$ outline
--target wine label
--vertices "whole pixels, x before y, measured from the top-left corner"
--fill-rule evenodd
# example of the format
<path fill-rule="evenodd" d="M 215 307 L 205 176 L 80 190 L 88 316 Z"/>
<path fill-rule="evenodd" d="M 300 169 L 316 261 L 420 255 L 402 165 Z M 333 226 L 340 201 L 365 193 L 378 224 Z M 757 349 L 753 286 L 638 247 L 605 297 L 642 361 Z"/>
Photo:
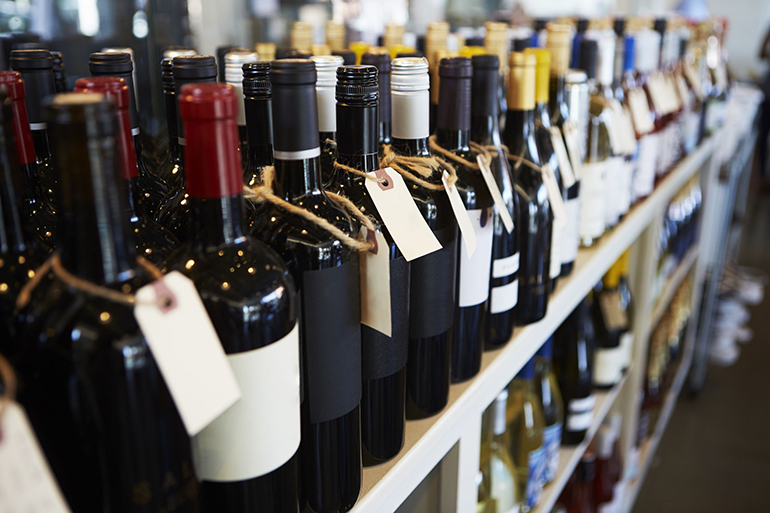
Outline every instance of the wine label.
<path fill-rule="evenodd" d="M 605 291 L 599 295 L 599 304 L 606 329 L 609 331 L 624 329 L 628 328 L 628 319 L 626 310 L 621 308 L 622 298 L 620 292 L 616 291 Z"/>
<path fill-rule="evenodd" d="M 619 346 L 612 348 L 608 348 L 596 347 L 594 355 L 593 382 L 595 386 L 602 387 L 609 387 L 618 383 L 622 377 L 623 369 L 623 355 L 624 357 L 623 347 Z"/>
<path fill-rule="evenodd" d="M 240 481 L 264 475 L 280 467 L 288 461 L 298 450 L 301 436 L 300 410 L 299 326 L 297 323 L 289 334 L 279 340 L 258 349 L 227 355 L 242 392 L 242 398 L 192 439 L 192 450 L 196 473 L 199 480 L 222 482 Z"/>
<path fill-rule="evenodd" d="M 442 247 L 418 209 L 401 175 L 391 168 L 384 168 L 368 174 L 387 180 L 387 183 L 380 183 L 373 180 L 365 180 L 365 186 L 391 236 L 408 262 L 438 250 Z"/>
<path fill-rule="evenodd" d="M 563 236 L 563 227 L 558 226 L 555 220 L 552 224 L 551 239 L 549 261 L 549 277 L 552 279 L 558 278 L 561 273 L 561 267 L 562 263 L 561 258 L 562 249 L 561 248 Z"/>
<path fill-rule="evenodd" d="M 598 162 L 584 164 L 583 169 L 583 174 L 581 180 L 581 195 L 580 232 L 581 238 L 585 237 L 598 238 L 603 234 L 605 227 L 605 206 L 607 201 L 605 187 L 605 178 L 606 162 Z"/>
<path fill-rule="evenodd" d="M 634 181 L 634 191 L 636 197 L 645 197 L 652 193 L 654 189 L 655 179 L 655 167 L 658 150 L 658 134 L 646 134 L 639 142 L 639 155 L 637 167 L 637 172 Z"/>
<path fill-rule="evenodd" d="M 633 352 L 633 342 L 634 338 L 633 333 L 629 331 L 621 335 L 620 342 L 620 346 L 624 349 L 622 350 L 623 356 L 623 363 L 622 365 L 623 369 L 628 369 L 631 363 Z"/>
<path fill-rule="evenodd" d="M 653 130 L 654 125 L 646 95 L 642 89 L 633 89 L 628 92 L 628 101 L 636 133 L 640 135 L 647 134 Z"/>
<path fill-rule="evenodd" d="M 464 307 L 474 306 L 482 303 L 488 299 L 490 291 L 490 276 L 492 260 L 492 244 L 494 232 L 494 225 L 493 221 L 494 209 L 490 207 L 486 209 L 478 209 L 467 211 L 477 238 L 476 251 L 470 256 L 465 245 L 460 248 L 459 273 L 459 286 L 458 305 Z"/>
<path fill-rule="evenodd" d="M 518 252 L 510 256 L 494 260 L 492 268 L 492 274 L 493 278 L 501 278 L 509 276 L 515 273 L 519 270 L 520 262 L 520 254 Z"/>
<path fill-rule="evenodd" d="M 137 291 L 134 314 L 182 419 L 188 434 L 193 437 L 242 397 L 238 382 L 194 283 L 178 271 L 174 271 Z"/>
<path fill-rule="evenodd" d="M 361 397 L 361 338 L 359 290 L 360 290 L 358 262 L 348 262 L 340 266 L 320 270 L 304 271 L 302 278 L 302 314 L 304 325 L 302 329 L 305 370 L 305 401 L 308 401 L 310 422 L 319 423 L 338 418 L 348 413 L 359 404 Z"/>
<path fill-rule="evenodd" d="M 519 280 L 515 279 L 511 283 L 491 288 L 490 313 L 495 314 L 501 313 L 509 311 L 516 306 L 518 302 Z"/>
<path fill-rule="evenodd" d="M 528 476 L 526 490 L 526 502 L 529 509 L 531 510 L 539 504 L 542 493 L 544 481 L 545 466 L 547 462 L 545 447 L 541 445 L 538 449 L 529 452 Z"/>
<path fill-rule="evenodd" d="M 667 100 L 665 97 L 666 92 L 665 89 L 665 85 L 661 83 L 661 76 L 657 73 L 652 73 L 648 78 L 647 87 L 653 107 L 655 110 L 663 115 L 668 114 L 668 105 Z"/>
<path fill-rule="evenodd" d="M 615 99 L 610 100 L 610 108 L 605 108 L 603 112 L 604 119 L 610 142 L 611 153 L 614 155 L 621 155 L 625 154 L 626 150 L 622 136 L 622 119 L 618 117 L 618 114 L 614 107 L 614 103 L 620 105 Z"/>
<path fill-rule="evenodd" d="M 489 163 L 485 159 L 483 155 L 479 154 L 477 160 L 481 173 L 497 208 L 497 212 L 500 216 L 503 223 L 508 233 L 512 233 L 514 226 L 514 222 L 500 191 Z"/>
<path fill-rule="evenodd" d="M 590 395 L 584 398 L 573 399 L 568 403 L 566 423 L 566 429 L 570 431 L 580 431 L 587 430 L 591 425 L 593 418 L 593 409 L 595 405 L 595 395 Z"/>
<path fill-rule="evenodd" d="M 632 195 L 635 161 L 632 157 L 626 157 L 619 163 L 620 169 L 619 180 L 619 184 L 617 192 L 617 202 L 619 215 L 624 215 L 630 210 L 632 199 Z"/>
<path fill-rule="evenodd" d="M 476 235 L 468 213 L 460 196 L 455 185 L 449 185 L 448 181 L 450 176 L 448 172 L 444 171 L 442 178 L 442 182 L 449 198 L 450 203 L 462 235 L 462 239 L 467 251 L 468 255 L 472 256 L 476 249 L 477 243 Z"/>
<path fill-rule="evenodd" d="M 566 223 L 562 231 L 563 235 L 563 240 L 561 246 L 562 255 L 561 260 L 563 264 L 574 262 L 577 257 L 580 241 L 580 224 L 581 202 L 580 194 L 574 198 L 565 200 Z"/>
<path fill-rule="evenodd" d="M 578 127 L 573 121 L 569 120 L 564 123 L 563 129 L 564 139 L 569 156 L 575 180 L 580 180 L 582 176 L 583 159 L 580 147 L 578 135 Z"/>
<path fill-rule="evenodd" d="M 6 402 L 2 418 L 0 445 L 0 511 L 10 513 L 14 512 L 67 513 L 71 511 L 66 502 L 23 408 L 15 402 Z"/>
<path fill-rule="evenodd" d="M 388 337 L 392 336 L 391 302 L 390 258 L 387 241 L 381 232 L 375 231 L 370 235 L 366 227 L 362 227 L 362 232 L 365 238 L 375 237 L 375 247 L 359 255 L 361 294 L 361 324 L 365 325 L 382 333 Z"/>
<path fill-rule="evenodd" d="M 558 161 L 561 174 L 563 188 L 567 189 L 575 183 L 575 174 L 572 167 L 564 141 L 561 130 L 557 127 L 551 127 L 549 130 L 552 144 Z"/>
<path fill-rule="evenodd" d="M 560 457 L 560 449 L 562 437 L 562 423 L 558 423 L 546 427 L 544 431 L 543 444 L 546 451 L 546 462 L 543 475 L 545 483 L 549 483 L 553 481 L 557 475 Z"/>
<path fill-rule="evenodd" d="M 624 157 L 612 157 L 606 161 L 605 174 L 605 186 L 606 190 L 605 203 L 605 216 L 604 220 L 606 226 L 614 226 L 618 222 L 620 215 L 621 207 L 620 203 L 624 194 L 621 190 L 623 186 L 623 177 Z"/>
<path fill-rule="evenodd" d="M 383 332 L 366 325 L 362 325 L 362 378 L 367 381 L 391 375 L 404 367 L 407 361 L 409 330 L 409 303 L 410 263 L 401 256 L 389 262 L 389 270 L 388 274 L 390 283 L 388 296 L 391 326 L 389 336 Z M 363 274 L 362 275 L 362 296 L 364 295 Z M 362 324 L 364 307 L 362 302 Z"/>
<path fill-rule="evenodd" d="M 411 262 L 409 333 L 410 338 L 422 338 L 434 336 L 445 332 L 452 327 L 454 312 L 457 255 L 457 227 L 453 224 L 434 233 L 443 248 Z"/>

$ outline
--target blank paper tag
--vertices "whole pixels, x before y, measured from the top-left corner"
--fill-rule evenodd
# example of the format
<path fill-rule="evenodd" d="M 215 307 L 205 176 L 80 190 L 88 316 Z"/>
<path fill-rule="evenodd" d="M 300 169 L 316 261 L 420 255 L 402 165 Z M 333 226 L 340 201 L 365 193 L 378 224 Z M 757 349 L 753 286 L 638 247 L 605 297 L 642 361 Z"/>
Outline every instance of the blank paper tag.
<path fill-rule="evenodd" d="M 549 128 L 553 148 L 556 154 L 559 165 L 563 186 L 567 189 L 576 183 L 575 177 L 565 144 L 560 129 L 556 127 Z"/>
<path fill-rule="evenodd" d="M 642 135 L 649 133 L 654 127 L 649 109 L 649 107 L 645 93 L 640 89 L 637 89 L 629 91 L 628 96 L 629 106 L 631 111 L 636 132 Z"/>
<path fill-rule="evenodd" d="M 502 196 L 497 183 L 490 167 L 483 155 L 479 154 L 476 158 L 483 177 L 491 195 L 497 207 L 503 223 L 508 233 L 512 233 L 514 227 L 514 223 Z"/>
<path fill-rule="evenodd" d="M 583 162 L 578 141 L 578 129 L 576 124 L 570 120 L 564 123 L 564 137 L 566 144 L 568 153 L 572 164 L 572 168 L 575 180 L 580 180 L 582 176 L 582 164 Z"/>
<path fill-rule="evenodd" d="M 459 227 L 469 258 L 474 254 L 477 244 L 476 235 L 467 211 L 457 189 L 454 185 L 450 186 L 448 180 L 450 176 L 448 172 L 444 171 L 442 178 L 443 185 L 447 193 Z"/>
<path fill-rule="evenodd" d="M 600 306 L 604 319 L 607 330 L 624 329 L 628 327 L 628 321 L 627 312 L 619 307 L 622 302 L 621 294 L 617 291 L 611 292 L 606 291 L 599 295 Z"/>
<path fill-rule="evenodd" d="M 400 174 L 391 168 L 384 168 L 368 174 L 387 180 L 387 185 L 371 180 L 366 180 L 365 185 L 387 229 L 407 261 L 410 261 L 441 249 L 442 246 L 422 216 Z"/>
<path fill-rule="evenodd" d="M 392 333 L 390 275 L 390 261 L 387 241 L 383 235 L 376 231 L 371 235 L 365 227 L 361 229 L 369 241 L 373 237 L 376 241 L 376 246 L 371 250 L 361 253 L 359 261 L 360 269 L 361 307 L 361 323 L 391 337 Z"/>
<path fill-rule="evenodd" d="M 242 397 L 238 384 L 219 339 L 193 282 L 182 274 L 175 271 L 137 291 L 136 298 L 135 317 L 146 339 L 189 435 L 194 436 Z M 171 300 L 169 305 L 153 304 L 167 298 Z"/>
<path fill-rule="evenodd" d="M 611 129 L 609 133 L 611 142 L 616 154 L 621 155 L 628 155 L 633 153 L 633 148 L 629 145 L 629 141 L 626 132 L 626 125 L 625 114 L 622 106 L 619 101 L 613 98 L 609 100 L 612 114 L 612 126 L 607 128 Z"/>
<path fill-rule="evenodd" d="M 541 167 L 544 184 L 545 184 L 554 219 L 554 222 L 560 230 L 566 223 L 566 212 L 564 203 L 559 186 L 554 173 L 549 163 L 547 163 Z"/>
<path fill-rule="evenodd" d="M 70 513 L 69 509 L 22 407 L 13 401 L 6 404 L 2 420 L 0 446 L 0 512 L 15 513 Z"/>
<path fill-rule="evenodd" d="M 616 113 L 612 107 L 604 110 L 606 126 L 610 141 L 611 151 L 612 155 L 620 155 L 625 154 L 623 142 L 621 139 L 620 128 L 620 123 Z"/>

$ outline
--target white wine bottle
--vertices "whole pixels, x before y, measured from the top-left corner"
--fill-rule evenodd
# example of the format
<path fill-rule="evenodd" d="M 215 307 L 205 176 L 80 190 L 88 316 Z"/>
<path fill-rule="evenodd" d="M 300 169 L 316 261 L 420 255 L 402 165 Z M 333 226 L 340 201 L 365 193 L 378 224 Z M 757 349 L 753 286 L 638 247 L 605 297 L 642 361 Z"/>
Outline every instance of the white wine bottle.
<path fill-rule="evenodd" d="M 506 422 L 506 409 L 509 395 L 508 390 L 504 389 L 485 412 L 483 420 L 484 425 L 481 446 L 479 491 L 477 513 L 518 513 L 520 509 L 519 504 L 519 497 L 518 480 L 513 461 L 509 452 L 509 439 Z"/>

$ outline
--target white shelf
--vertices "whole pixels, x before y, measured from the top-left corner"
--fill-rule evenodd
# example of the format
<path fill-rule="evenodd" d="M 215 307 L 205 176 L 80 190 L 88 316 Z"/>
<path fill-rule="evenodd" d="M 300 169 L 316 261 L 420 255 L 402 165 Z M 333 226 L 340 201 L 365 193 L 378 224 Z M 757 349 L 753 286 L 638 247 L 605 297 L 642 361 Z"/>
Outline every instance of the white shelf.
<path fill-rule="evenodd" d="M 550 512 L 573 472 L 616 400 L 627 380 L 625 375 L 622 380 L 610 390 L 595 392 L 596 402 L 593 421 L 587 432 L 585 439 L 579 445 L 572 447 L 561 447 L 560 452 L 559 466 L 554 481 L 544 487 L 540 503 L 537 507 L 533 509 L 531 513 L 546 513 Z"/>
<path fill-rule="evenodd" d="M 474 379 L 451 387 L 448 406 L 439 414 L 428 419 L 407 422 L 404 449 L 392 460 L 379 466 L 364 469 L 361 497 L 352 511 L 356 513 L 393 513 L 430 472 L 463 436 L 477 436 L 482 412 L 491 402 L 601 278 L 622 253 L 667 206 L 671 199 L 712 154 L 713 139 L 706 141 L 670 172 L 651 195 L 631 210 L 619 224 L 593 247 L 579 251 L 572 275 L 561 280 L 549 303 L 547 315 L 539 322 L 516 330 L 511 340 L 504 348 L 483 354 L 481 372 Z M 468 491 L 459 494 L 457 509 L 462 510 L 470 503 L 471 489 L 467 478 L 469 469 L 464 469 L 465 474 L 456 485 Z M 477 446 L 475 456 L 471 446 L 462 461 L 478 458 Z M 441 509 L 449 511 L 448 506 Z"/>
<path fill-rule="evenodd" d="M 698 257 L 698 243 L 690 248 L 684 258 L 678 265 L 673 274 L 667 279 L 662 291 L 653 309 L 650 326 L 653 327 L 657 325 L 668 306 L 678 288 L 690 271 Z"/>

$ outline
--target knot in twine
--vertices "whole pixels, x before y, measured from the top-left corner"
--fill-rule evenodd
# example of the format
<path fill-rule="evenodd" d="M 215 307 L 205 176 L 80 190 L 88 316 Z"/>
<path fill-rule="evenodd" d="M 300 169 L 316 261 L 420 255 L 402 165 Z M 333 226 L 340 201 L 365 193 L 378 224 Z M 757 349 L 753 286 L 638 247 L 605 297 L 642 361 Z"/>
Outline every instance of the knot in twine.
<path fill-rule="evenodd" d="M 396 154 L 393 150 L 391 145 L 383 145 L 383 155 L 380 162 L 383 168 L 388 167 L 392 168 L 405 178 L 418 185 L 426 189 L 438 191 L 444 190 L 443 184 L 436 184 L 426 180 L 432 176 L 435 171 L 439 171 L 442 167 L 446 169 L 450 176 L 447 183 L 451 186 L 455 184 L 457 180 L 457 175 L 454 166 L 448 162 L 437 156 L 425 157 L 410 157 Z"/>
<path fill-rule="evenodd" d="M 432 135 L 429 139 L 429 143 L 432 150 L 436 152 L 458 164 L 463 165 L 468 168 L 476 170 L 480 170 L 478 163 L 474 160 L 470 161 L 456 155 L 438 144 L 436 136 Z M 496 146 L 483 146 L 474 142 L 470 142 L 471 150 L 477 155 L 481 155 L 486 163 L 491 162 L 491 155 L 488 149 L 496 149 Z"/>
<path fill-rule="evenodd" d="M 0 396 L 0 429 L 2 426 L 2 419 L 7 407 L 15 400 L 17 385 L 16 377 L 12 367 L 5 357 L 0 354 L 0 376 L 2 380 L 4 392 L 2 396 Z"/>
<path fill-rule="evenodd" d="M 360 252 L 365 252 L 375 247 L 375 242 L 352 237 L 328 221 L 307 210 L 292 204 L 275 195 L 272 187 L 275 171 L 273 166 L 266 166 L 262 172 L 262 185 L 252 188 L 244 185 L 244 197 L 250 200 L 262 202 L 266 201 L 290 213 L 298 216 L 322 228 L 337 238 L 345 245 Z M 357 207 L 347 198 L 338 194 L 324 191 L 331 201 L 358 219 L 361 224 L 366 227 L 373 238 L 375 227 L 370 218 L 359 211 Z"/>
<path fill-rule="evenodd" d="M 52 271 L 57 278 L 67 285 L 95 296 L 111 301 L 128 305 L 136 305 L 136 298 L 134 294 L 121 292 L 101 285 L 95 284 L 72 274 L 63 267 L 59 253 L 53 253 L 49 259 L 36 270 L 34 275 L 22 288 L 17 298 L 16 305 L 17 309 L 23 308 L 29 303 L 32 293 L 49 271 Z M 157 280 L 162 278 L 163 274 L 156 266 L 141 256 L 136 256 L 137 263 Z M 163 300 L 152 302 L 152 304 L 162 304 Z"/>

